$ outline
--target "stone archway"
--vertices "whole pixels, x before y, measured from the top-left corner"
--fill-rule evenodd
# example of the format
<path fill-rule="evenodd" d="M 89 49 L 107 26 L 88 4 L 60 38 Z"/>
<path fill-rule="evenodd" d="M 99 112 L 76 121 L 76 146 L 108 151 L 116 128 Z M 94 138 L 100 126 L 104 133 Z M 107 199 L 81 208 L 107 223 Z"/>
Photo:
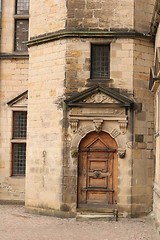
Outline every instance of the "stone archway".
<path fill-rule="evenodd" d="M 98 133 L 94 131 L 87 134 L 81 141 L 79 147 L 78 175 L 78 207 L 105 207 L 114 204 L 117 200 L 117 186 L 118 164 L 117 149 L 118 149 L 116 141 L 107 133 L 102 131 Z"/>

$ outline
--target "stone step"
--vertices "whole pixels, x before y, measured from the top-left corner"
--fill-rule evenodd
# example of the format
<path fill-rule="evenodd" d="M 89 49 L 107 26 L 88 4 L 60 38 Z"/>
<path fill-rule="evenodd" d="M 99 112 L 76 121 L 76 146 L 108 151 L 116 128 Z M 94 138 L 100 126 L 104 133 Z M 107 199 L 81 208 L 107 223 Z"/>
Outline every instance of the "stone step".
<path fill-rule="evenodd" d="M 91 209 L 83 208 L 85 209 L 81 208 L 76 210 L 78 211 L 76 212 L 83 213 L 113 213 L 113 211 L 114 209 L 103 208 L 101 209 L 102 208 L 96 209 L 89 208 Z"/>
<path fill-rule="evenodd" d="M 88 212 L 82 212 L 77 213 L 76 220 L 79 221 L 117 221 L 116 215 L 113 214 L 113 210 L 112 212 L 104 213 L 98 212 L 100 213 L 96 212 L 92 213 Z"/>

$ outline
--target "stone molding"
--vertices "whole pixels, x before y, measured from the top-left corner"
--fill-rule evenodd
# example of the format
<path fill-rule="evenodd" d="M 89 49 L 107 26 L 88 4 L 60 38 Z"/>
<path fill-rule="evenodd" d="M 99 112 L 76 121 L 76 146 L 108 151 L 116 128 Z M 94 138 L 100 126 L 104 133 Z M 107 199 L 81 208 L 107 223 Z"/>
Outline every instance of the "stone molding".
<path fill-rule="evenodd" d="M 27 107 L 28 103 L 28 90 L 24 92 L 14 98 L 8 102 L 6 103 L 11 107 Z"/>
<path fill-rule="evenodd" d="M 83 114 L 81 115 L 70 115 L 70 119 L 73 120 L 78 120 L 76 119 L 83 121 L 91 121 L 96 118 L 96 120 L 102 120 L 103 118 L 103 121 L 117 121 L 122 122 L 127 121 L 127 115 L 123 115 L 121 116 L 119 115 L 115 116 L 117 115 L 112 115 L 108 116 L 104 114 L 103 116 L 96 114 L 98 115 L 94 114 Z"/>
<path fill-rule="evenodd" d="M 75 134 L 73 134 L 71 142 L 71 149 L 78 149 L 80 142 L 82 139 L 83 138 L 89 133 L 93 131 L 95 131 L 94 124 L 87 124 L 87 125 L 82 128 L 84 129 L 80 128 L 79 128 Z M 107 133 L 111 135 L 110 136 L 114 138 L 116 141 L 119 149 L 123 149 L 124 147 L 123 139 L 122 136 L 121 132 L 117 130 L 117 133 L 119 134 L 113 136 L 113 129 L 109 128 L 103 128 L 102 132 L 103 131 Z"/>
<path fill-rule="evenodd" d="M 65 29 L 60 31 L 46 34 L 38 36 L 31 38 L 31 40 L 27 42 L 26 43 L 28 47 L 30 47 L 36 45 L 42 44 L 53 41 L 66 38 L 71 38 L 75 37 L 80 38 L 78 37 L 85 38 L 108 38 L 112 39 L 117 38 L 134 38 L 147 39 L 152 40 L 152 36 L 149 34 L 145 34 L 128 29 L 129 30 L 123 29 L 115 30 L 110 29 L 102 30 L 91 30 L 89 31 L 85 29 L 78 31 L 74 29 L 72 30 L 67 30 Z"/>
<path fill-rule="evenodd" d="M 18 53 L 14 52 L 12 53 L 0 53 L 0 59 L 29 59 L 29 54 L 27 53 Z"/>

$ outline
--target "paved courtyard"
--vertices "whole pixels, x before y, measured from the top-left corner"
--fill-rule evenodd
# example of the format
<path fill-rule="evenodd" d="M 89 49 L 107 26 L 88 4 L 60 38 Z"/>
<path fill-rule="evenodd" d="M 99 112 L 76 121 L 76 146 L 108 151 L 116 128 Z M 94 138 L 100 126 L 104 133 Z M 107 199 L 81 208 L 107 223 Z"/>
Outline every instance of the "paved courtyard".
<path fill-rule="evenodd" d="M 153 223 L 150 219 L 146 218 L 136 219 L 124 219 L 117 222 L 78 222 L 74 219 L 63 219 L 51 217 L 35 215 L 25 213 L 24 206 L 4 205 L 0 205 L 0 240 L 160 240 L 160 236 L 156 232 Z"/>

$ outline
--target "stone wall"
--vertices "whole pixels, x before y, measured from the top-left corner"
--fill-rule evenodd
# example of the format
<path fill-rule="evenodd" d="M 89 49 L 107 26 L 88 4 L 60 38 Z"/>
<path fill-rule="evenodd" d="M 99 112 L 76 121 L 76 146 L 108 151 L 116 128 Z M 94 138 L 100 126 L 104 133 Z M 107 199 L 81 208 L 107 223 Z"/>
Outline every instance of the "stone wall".
<path fill-rule="evenodd" d="M 27 160 L 26 189 L 26 209 L 33 208 L 55 209 L 59 211 L 62 199 L 62 175 L 63 171 L 62 167 L 63 159 L 63 106 L 64 92 L 65 68 L 66 40 L 62 40 L 53 42 L 37 46 L 30 48 L 29 71 L 29 83 L 28 88 L 29 92 L 28 107 L 28 124 Z"/>
<path fill-rule="evenodd" d="M 105 29 L 116 28 L 121 29 L 126 28 L 133 29 L 134 23 L 134 0 L 122 1 L 110 0 L 106 1 L 102 0 L 86 0 L 88 1 L 82 0 L 68 0 L 67 7 L 68 7 L 67 14 L 68 18 L 67 19 L 67 27 L 69 28 L 88 29 L 86 28 L 95 29 Z"/>
<path fill-rule="evenodd" d="M 150 32 L 150 28 L 153 14 L 154 8 L 156 1 L 157 0 L 135 0 L 135 10 L 134 20 L 135 30 L 139 32 L 141 32 L 147 34 Z"/>
<path fill-rule="evenodd" d="M 13 125 L 12 116 L 12 109 L 6 103 L 11 100 L 20 94 L 27 90 L 28 78 L 28 57 L 23 57 L 19 56 L 19 58 L 11 57 L 10 54 L 14 55 L 14 23 L 15 5 L 15 1 L 6 0 L 2 2 L 2 14 L 1 47 L 1 54 L 6 53 L 9 57 L 4 57 L 0 59 L 1 63 L 0 64 L 0 127 L 1 131 L 0 138 L 0 200 L 24 201 L 25 195 L 25 177 L 15 177 L 11 176 L 12 160 L 12 147 L 11 143 L 12 135 L 12 123 Z"/>
<path fill-rule="evenodd" d="M 148 82 L 149 74 L 149 69 L 153 64 L 153 57 L 154 51 L 153 44 L 147 41 L 135 40 L 134 43 L 134 53 L 133 57 L 134 71 L 134 96 L 137 103 L 137 110 L 135 111 L 134 122 L 134 149 L 133 162 L 132 199 L 132 211 L 133 215 L 139 213 L 148 212 L 152 210 L 152 191 L 154 172 L 153 147 L 153 119 L 154 121 L 153 115 L 154 111 L 153 106 L 153 94 L 149 90 L 149 80 Z"/>
<path fill-rule="evenodd" d="M 13 1 L 7 0 L 2 2 L 2 11 L 1 28 L 1 52 L 12 52 L 14 49 L 14 19 L 13 15 L 15 14 L 15 2 Z"/>
<path fill-rule="evenodd" d="M 154 127 L 155 139 L 155 167 L 156 165 L 155 174 L 155 178 L 153 192 L 154 190 L 153 207 L 153 208 L 155 216 L 156 223 L 157 229 L 159 232 L 160 234 L 160 138 L 159 134 L 160 128 L 160 124 L 159 120 L 160 114 L 159 110 L 160 106 L 160 85 L 155 93 L 155 106 L 154 104 L 155 110 L 155 123 L 156 123 Z"/>
<path fill-rule="evenodd" d="M 37 4 L 34 0 L 30 0 L 30 28 L 30 37 L 34 37 L 63 29 L 65 28 L 67 14 L 66 5 L 66 1 L 64 0 L 54 0 L 56 1 L 48 0 L 42 0 L 38 1 L 38 6 Z"/>
<path fill-rule="evenodd" d="M 6 103 L 11 100 L 20 94 L 27 90 L 28 72 L 28 59 L 21 60 L 9 59 L 3 60 L 1 59 L 0 77 L 1 81 L 0 86 L 0 101 L 1 99 L 0 116 L 1 131 L 0 142 L 0 183 L 1 181 L 0 188 L 0 200 L 24 200 L 24 191 L 25 177 L 11 177 L 12 159 L 12 148 L 11 144 L 12 134 L 12 126 L 13 122 L 12 117 L 12 109 Z"/>
<path fill-rule="evenodd" d="M 67 40 L 67 53 L 66 84 L 67 92 L 74 92 L 83 90 L 85 86 L 86 87 L 92 86 L 100 83 L 106 86 L 116 88 L 122 89 L 127 92 L 133 94 L 133 39 L 116 39 L 118 40 L 112 39 L 112 40 L 105 38 L 101 39 L 97 38 L 87 39 L 77 39 L 73 38 L 72 40 Z M 104 81 L 100 81 L 90 80 L 91 66 L 91 43 L 98 44 L 110 44 L 110 75 L 111 79 L 110 83 Z"/>

